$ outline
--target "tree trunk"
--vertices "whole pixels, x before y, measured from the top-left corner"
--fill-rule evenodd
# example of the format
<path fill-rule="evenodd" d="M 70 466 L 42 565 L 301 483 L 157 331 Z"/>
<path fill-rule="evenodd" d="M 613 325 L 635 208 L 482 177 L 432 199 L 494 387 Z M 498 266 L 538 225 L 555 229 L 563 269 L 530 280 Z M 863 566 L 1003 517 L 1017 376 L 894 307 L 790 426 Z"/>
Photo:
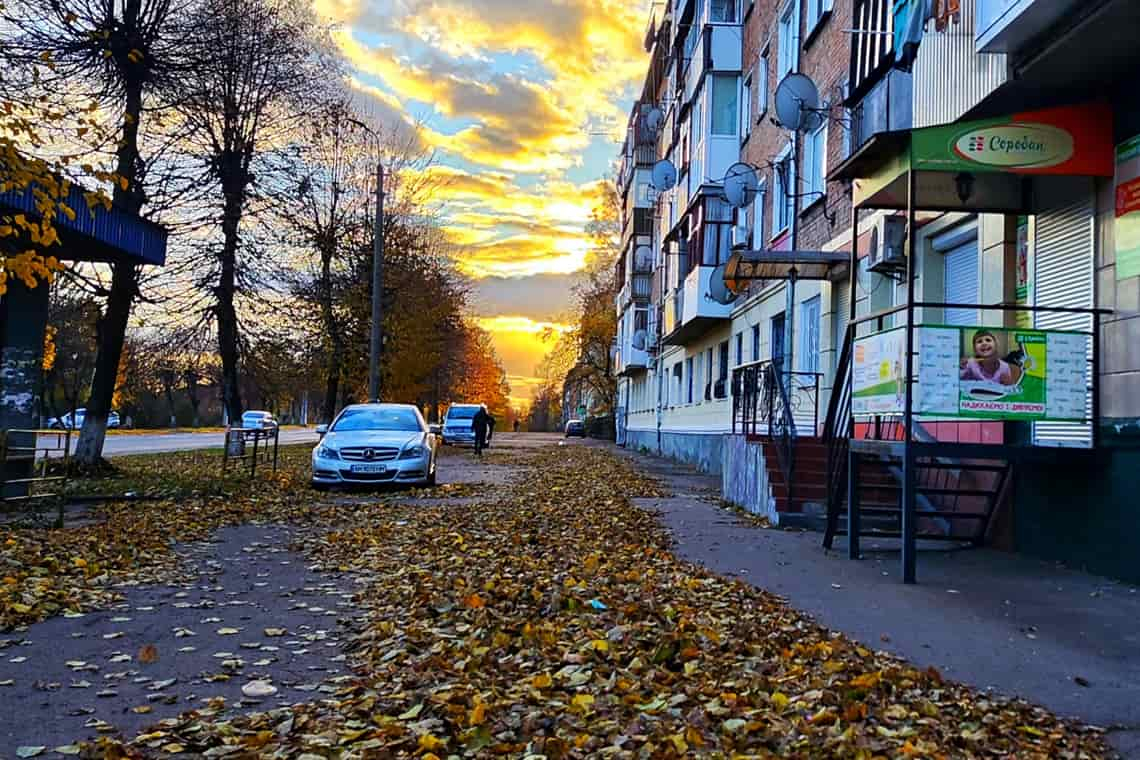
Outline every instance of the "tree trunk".
<path fill-rule="evenodd" d="M 192 426 L 196 428 L 200 427 L 200 406 L 201 400 L 198 391 L 198 375 L 193 371 L 186 371 L 185 378 L 188 398 L 192 407 Z"/>
<path fill-rule="evenodd" d="M 320 293 L 322 318 L 324 329 L 329 340 L 330 349 L 326 358 L 325 375 L 326 390 L 322 412 L 322 422 L 331 423 L 336 413 L 336 404 L 342 370 L 343 354 L 344 349 L 343 342 L 333 306 L 332 281 L 331 266 L 332 252 L 327 245 L 321 254 L 322 262 Z"/>
<path fill-rule="evenodd" d="M 127 326 L 135 297 L 138 292 L 138 267 L 133 261 L 122 260 L 112 263 L 112 281 L 105 312 L 98 324 L 98 347 L 85 420 L 76 445 L 74 459 L 79 466 L 92 467 L 101 460 L 108 419 L 116 386 Z M 117 151 L 116 173 L 128 183 L 126 189 L 116 183 L 112 201 L 127 213 L 136 214 L 142 209 L 145 198 L 140 187 L 136 187 L 139 159 L 137 145 L 142 106 L 142 83 L 128 83 L 122 130 L 123 136 Z"/>
<path fill-rule="evenodd" d="M 169 419 L 169 426 L 172 430 L 177 427 L 177 420 L 175 408 L 175 403 L 173 389 L 168 385 L 165 389 L 165 395 L 168 403 Z"/>
<path fill-rule="evenodd" d="M 235 424 L 242 418 L 243 407 L 240 395 L 238 367 L 238 324 L 235 305 L 236 283 L 236 261 L 242 201 L 240 192 L 226 192 L 223 226 L 223 247 L 221 255 L 221 271 L 219 283 L 216 290 L 219 351 L 222 364 L 222 398 L 231 424 Z"/>

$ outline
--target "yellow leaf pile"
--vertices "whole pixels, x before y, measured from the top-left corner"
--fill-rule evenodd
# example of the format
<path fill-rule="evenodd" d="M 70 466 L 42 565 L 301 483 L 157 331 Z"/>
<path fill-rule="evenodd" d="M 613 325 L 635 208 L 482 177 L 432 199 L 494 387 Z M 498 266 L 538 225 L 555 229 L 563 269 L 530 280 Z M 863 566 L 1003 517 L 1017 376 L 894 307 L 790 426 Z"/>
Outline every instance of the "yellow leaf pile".
<path fill-rule="evenodd" d="M 204 757 L 228 756 L 256 743 L 263 757 L 397 757 L 500 756 L 669 758 L 690 756 L 821 758 L 1093 758 L 1106 754 L 1097 732 L 1060 721 L 1042 709 L 977 693 L 830 632 L 765 592 L 711 574 L 676 558 L 654 516 L 630 504 L 630 497 L 654 495 L 656 489 L 614 457 L 595 448 L 567 447 L 530 462 L 520 480 L 476 504 L 377 505 L 356 511 L 353 528 L 314 534 L 307 551 L 327 568 L 352 567 L 366 584 L 358 600 L 360 629 L 353 646 L 358 679 L 318 702 L 235 719 L 220 705 L 163 724 L 163 737 L 121 745 L 108 738 L 103 749 L 118 756 L 150 756 L 170 741 Z"/>

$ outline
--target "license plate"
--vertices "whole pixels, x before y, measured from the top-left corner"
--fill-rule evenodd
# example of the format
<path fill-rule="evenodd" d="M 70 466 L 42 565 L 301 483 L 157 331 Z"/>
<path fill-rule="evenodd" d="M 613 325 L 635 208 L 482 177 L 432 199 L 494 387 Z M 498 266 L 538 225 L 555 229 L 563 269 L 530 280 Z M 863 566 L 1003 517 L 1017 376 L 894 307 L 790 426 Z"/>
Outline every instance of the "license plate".
<path fill-rule="evenodd" d="M 383 474 L 387 472 L 387 468 L 385 465 L 375 464 L 360 464 L 351 466 L 351 472 L 355 474 Z"/>

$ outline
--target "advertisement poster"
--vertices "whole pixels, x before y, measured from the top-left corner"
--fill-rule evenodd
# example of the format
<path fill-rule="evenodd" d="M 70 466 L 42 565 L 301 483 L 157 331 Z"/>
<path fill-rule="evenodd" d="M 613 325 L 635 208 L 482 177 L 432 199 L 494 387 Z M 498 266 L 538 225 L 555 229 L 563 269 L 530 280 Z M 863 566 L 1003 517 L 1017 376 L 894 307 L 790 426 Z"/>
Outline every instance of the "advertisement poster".
<path fill-rule="evenodd" d="M 924 327 L 919 330 L 919 371 L 920 375 L 919 414 L 982 419 L 1081 421 L 1085 419 L 1088 381 L 1087 336 L 1079 333 L 972 327 Z"/>
<path fill-rule="evenodd" d="M 854 347 L 853 376 L 853 411 L 854 415 L 896 414 L 904 412 L 904 385 L 906 333 L 905 329 L 896 329 L 857 340 Z"/>
<path fill-rule="evenodd" d="M 1032 247 L 1028 217 L 1022 216 L 1018 218 L 1016 252 L 1016 301 L 1018 305 L 1028 306 L 1033 304 L 1033 274 Z M 1033 328 L 1033 312 L 1020 311 L 1015 313 L 1016 325 L 1021 328 Z"/>
<path fill-rule="evenodd" d="M 1121 280 L 1140 275 L 1140 135 L 1116 146 L 1115 205 L 1115 247 L 1116 279 Z"/>

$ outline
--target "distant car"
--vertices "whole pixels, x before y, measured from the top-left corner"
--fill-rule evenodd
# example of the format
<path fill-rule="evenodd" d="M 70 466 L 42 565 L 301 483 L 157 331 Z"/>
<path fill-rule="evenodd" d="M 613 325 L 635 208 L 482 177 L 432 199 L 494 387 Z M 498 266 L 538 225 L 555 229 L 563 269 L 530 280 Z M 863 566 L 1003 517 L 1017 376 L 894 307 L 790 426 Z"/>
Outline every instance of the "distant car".
<path fill-rule="evenodd" d="M 81 429 L 84 423 L 86 412 L 85 408 L 75 409 L 74 413 L 68 413 L 63 416 L 49 419 L 47 425 L 51 429 L 62 430 L 66 429 L 77 430 Z M 108 421 L 107 425 L 108 429 L 117 429 L 121 426 L 120 418 L 117 412 L 111 411 L 108 416 Z"/>
<path fill-rule="evenodd" d="M 241 422 L 242 429 L 265 430 L 271 430 L 278 427 L 278 422 L 274 416 L 269 412 L 265 411 L 247 411 L 242 415 Z"/>
<path fill-rule="evenodd" d="M 565 437 L 577 437 L 586 438 L 587 436 L 585 424 L 580 420 L 575 419 L 568 422 L 565 428 Z"/>
<path fill-rule="evenodd" d="M 475 435 L 473 427 L 473 420 L 479 410 L 484 407 L 479 404 L 454 404 L 449 407 L 443 423 L 442 441 L 444 445 L 468 445 L 473 446 L 475 442 Z"/>
<path fill-rule="evenodd" d="M 390 404 L 364 404 L 348 407 L 341 412 L 330 426 L 319 426 L 316 431 L 324 437 L 312 455 L 313 487 L 321 491 L 336 485 L 359 485 L 393 483 L 432 486 L 436 485 L 438 437 L 431 433 L 419 409 L 412 405 Z"/>

